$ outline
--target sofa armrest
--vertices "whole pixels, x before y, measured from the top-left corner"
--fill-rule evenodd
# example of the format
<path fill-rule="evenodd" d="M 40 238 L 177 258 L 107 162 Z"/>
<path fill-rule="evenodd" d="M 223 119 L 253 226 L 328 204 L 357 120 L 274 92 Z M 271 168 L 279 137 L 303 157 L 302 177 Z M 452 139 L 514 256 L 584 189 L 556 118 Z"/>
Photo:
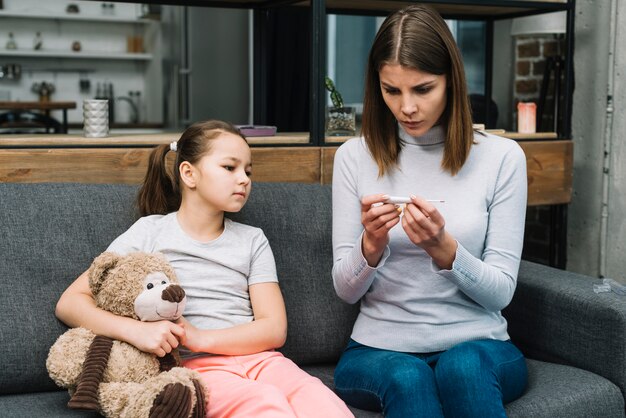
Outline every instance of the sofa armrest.
<path fill-rule="evenodd" d="M 608 379 L 620 387 L 622 393 L 626 395 L 626 297 L 618 295 L 612 292 L 596 294 L 593 290 L 593 285 L 602 282 L 598 279 L 533 263 L 522 261 L 518 278 L 517 288 L 512 302 L 503 312 L 509 324 L 509 333 L 513 342 L 530 358 L 569 365 L 591 371 Z"/>

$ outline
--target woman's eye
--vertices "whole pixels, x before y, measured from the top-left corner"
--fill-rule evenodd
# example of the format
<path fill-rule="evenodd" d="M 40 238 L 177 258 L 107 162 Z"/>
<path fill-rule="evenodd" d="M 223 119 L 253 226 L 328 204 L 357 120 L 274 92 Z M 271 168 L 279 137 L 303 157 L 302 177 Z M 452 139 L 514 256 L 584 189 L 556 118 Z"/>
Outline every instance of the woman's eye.
<path fill-rule="evenodd" d="M 415 91 L 419 94 L 426 94 L 431 91 L 432 87 L 422 87 L 420 88 L 416 88 Z"/>
<path fill-rule="evenodd" d="M 398 90 L 394 89 L 384 89 L 387 94 L 392 95 L 397 94 L 398 92 Z"/>
<path fill-rule="evenodd" d="M 233 171 L 234 169 L 234 167 L 232 166 L 224 166 L 225 169 L 229 171 Z"/>
<path fill-rule="evenodd" d="M 146 287 L 147 287 L 148 290 L 152 289 L 154 286 L 152 283 L 148 283 Z"/>

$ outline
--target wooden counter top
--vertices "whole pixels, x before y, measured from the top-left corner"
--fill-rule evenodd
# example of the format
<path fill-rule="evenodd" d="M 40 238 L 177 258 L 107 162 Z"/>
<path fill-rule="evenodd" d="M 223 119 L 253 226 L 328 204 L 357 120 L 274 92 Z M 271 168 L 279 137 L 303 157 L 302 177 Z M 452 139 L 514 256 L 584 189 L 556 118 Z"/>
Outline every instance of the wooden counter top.
<path fill-rule="evenodd" d="M 103 138 L 88 138 L 81 135 L 39 135 L 35 134 L 27 135 L 0 135 L 0 148 L 38 148 L 51 147 L 66 148 L 70 147 L 87 148 L 132 147 L 152 147 L 159 144 L 169 143 L 179 138 L 182 132 L 172 132 L 141 134 L 112 134 Z M 291 132 L 289 133 L 278 133 L 274 136 L 264 137 L 247 137 L 248 143 L 255 145 L 275 145 L 292 144 L 308 145 L 310 135 L 306 132 Z M 556 133 L 546 132 L 531 134 L 523 134 L 498 130 L 488 131 L 500 136 L 518 140 L 538 140 L 557 139 Z M 335 143 L 340 144 L 353 137 L 351 135 L 346 137 L 327 137 L 326 141 L 331 144 Z"/>
<path fill-rule="evenodd" d="M 156 144 L 167 144 L 180 137 L 180 132 L 134 135 L 114 135 L 104 138 L 87 138 L 76 135 L 0 135 L 0 182 L 37 183 L 56 182 L 111 183 L 138 184 L 143 180 L 150 151 Z M 336 146 L 346 138 L 329 138 L 339 143 L 320 147 L 308 145 L 309 137 L 307 133 L 290 133 L 267 137 L 248 137 L 250 144 L 272 145 L 263 147 L 252 147 L 254 170 L 254 181 L 273 181 L 329 184 L 332 180 L 333 162 Z M 530 138 L 526 135 L 518 142 L 526 154 L 528 178 L 528 205 L 566 204 L 571 201 L 573 164 L 573 142 L 569 140 Z M 174 153 L 170 153 L 167 158 L 173 158 Z"/>
<path fill-rule="evenodd" d="M 0 148 L 82 148 L 125 148 L 132 147 L 149 148 L 161 144 L 169 143 L 180 138 L 181 132 L 142 134 L 113 134 L 103 138 L 89 138 L 79 135 L 0 135 Z M 306 145 L 309 141 L 309 133 L 290 133 L 280 134 L 270 137 L 247 137 L 249 144 L 299 144 Z"/>
<path fill-rule="evenodd" d="M 76 102 L 58 102 L 22 101 L 0 101 L 0 110 L 53 110 L 76 109 Z"/>

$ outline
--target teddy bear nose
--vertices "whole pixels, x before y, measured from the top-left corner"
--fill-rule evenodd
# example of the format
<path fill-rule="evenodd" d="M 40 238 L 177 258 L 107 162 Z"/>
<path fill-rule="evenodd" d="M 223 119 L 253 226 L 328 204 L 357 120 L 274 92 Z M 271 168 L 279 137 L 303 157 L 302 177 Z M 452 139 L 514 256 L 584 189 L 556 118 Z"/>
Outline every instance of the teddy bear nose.
<path fill-rule="evenodd" d="M 178 285 L 170 285 L 162 291 L 162 297 L 161 295 L 162 300 L 177 303 L 182 301 L 185 296 L 185 293 L 182 287 Z"/>

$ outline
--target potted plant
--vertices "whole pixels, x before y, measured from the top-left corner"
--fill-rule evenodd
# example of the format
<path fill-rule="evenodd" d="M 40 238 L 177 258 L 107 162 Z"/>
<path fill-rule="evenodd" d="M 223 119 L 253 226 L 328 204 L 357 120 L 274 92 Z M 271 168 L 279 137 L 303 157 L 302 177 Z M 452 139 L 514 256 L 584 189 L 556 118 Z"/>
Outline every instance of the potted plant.
<path fill-rule="evenodd" d="M 332 103 L 332 107 L 329 107 L 326 119 L 326 135 L 331 136 L 346 136 L 355 135 L 356 131 L 356 109 L 353 107 L 348 107 L 344 106 L 342 96 L 336 88 L 333 82 L 329 77 L 325 77 L 325 87 L 330 93 L 330 98 Z"/>

